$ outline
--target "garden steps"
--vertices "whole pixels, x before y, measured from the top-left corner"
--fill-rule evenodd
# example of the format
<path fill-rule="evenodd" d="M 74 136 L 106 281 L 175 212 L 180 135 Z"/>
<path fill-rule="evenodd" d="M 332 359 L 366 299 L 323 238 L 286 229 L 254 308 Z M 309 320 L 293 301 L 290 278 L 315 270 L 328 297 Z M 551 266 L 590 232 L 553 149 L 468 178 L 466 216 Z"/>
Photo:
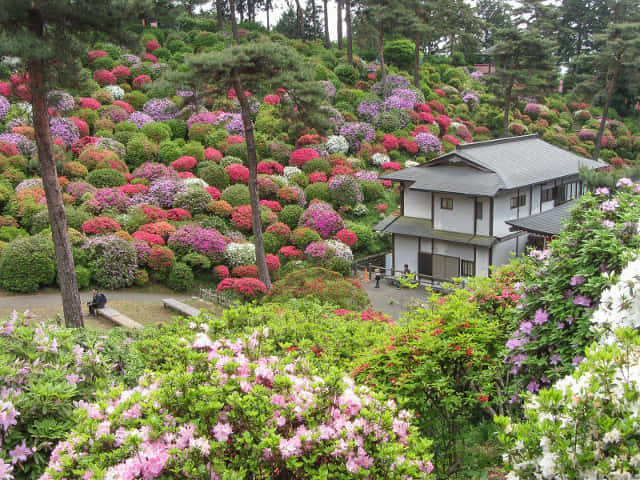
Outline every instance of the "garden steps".
<path fill-rule="evenodd" d="M 142 329 L 143 327 L 142 325 L 132 319 L 112 308 L 107 307 L 95 310 L 98 314 L 108 319 L 114 323 L 120 326 L 127 328 Z"/>
<path fill-rule="evenodd" d="M 163 304 L 166 308 L 170 308 L 177 311 L 182 314 L 189 317 L 193 317 L 197 316 L 201 313 L 199 309 L 193 307 L 171 298 L 167 298 L 162 300 Z"/>

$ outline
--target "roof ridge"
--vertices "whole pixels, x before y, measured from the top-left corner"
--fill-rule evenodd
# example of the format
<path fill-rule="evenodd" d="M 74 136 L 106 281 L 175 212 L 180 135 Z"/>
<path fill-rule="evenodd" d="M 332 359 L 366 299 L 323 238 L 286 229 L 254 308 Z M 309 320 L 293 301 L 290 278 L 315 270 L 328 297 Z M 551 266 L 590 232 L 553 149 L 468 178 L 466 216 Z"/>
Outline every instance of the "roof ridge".
<path fill-rule="evenodd" d="M 460 144 L 457 146 L 455 151 L 464 150 L 475 147 L 488 145 L 495 144 L 513 142 L 517 141 L 528 140 L 536 138 L 541 138 L 536 134 L 528 134 L 530 135 L 525 135 L 510 137 L 506 137 L 495 139 L 473 142 L 464 144 Z"/>

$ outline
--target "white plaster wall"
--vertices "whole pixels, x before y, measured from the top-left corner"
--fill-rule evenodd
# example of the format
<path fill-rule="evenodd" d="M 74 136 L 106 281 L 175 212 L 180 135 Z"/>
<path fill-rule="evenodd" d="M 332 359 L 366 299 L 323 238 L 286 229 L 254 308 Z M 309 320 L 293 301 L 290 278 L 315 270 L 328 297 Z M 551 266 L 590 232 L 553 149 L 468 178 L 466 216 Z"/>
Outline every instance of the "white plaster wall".
<path fill-rule="evenodd" d="M 426 238 L 422 238 L 420 244 L 420 251 L 426 253 L 432 253 L 432 239 Z"/>
<path fill-rule="evenodd" d="M 434 193 L 434 216 L 433 221 L 434 229 L 441 230 L 473 234 L 474 202 L 473 198 L 450 194 L 438 194 Z M 453 210 L 441 209 L 441 198 L 453 198 Z"/>
<path fill-rule="evenodd" d="M 419 218 L 424 218 L 428 219 L 431 218 L 431 192 L 413 191 L 407 188 L 404 193 L 404 215 L 407 216 Z"/>
<path fill-rule="evenodd" d="M 476 254 L 476 276 L 487 276 L 489 271 L 489 248 L 481 247 L 477 247 Z"/>
<path fill-rule="evenodd" d="M 542 185 L 536 185 L 532 187 L 531 210 L 531 215 L 535 214 L 540 213 L 540 206 L 541 206 L 540 202 L 542 189 Z"/>
<path fill-rule="evenodd" d="M 417 271 L 418 243 L 418 238 L 401 235 L 394 235 L 395 241 L 394 247 L 395 257 L 395 270 L 402 270 L 404 264 L 408 264 L 410 271 L 414 272 Z"/>
<path fill-rule="evenodd" d="M 434 240 L 434 249 L 433 253 L 443 255 L 460 258 L 460 259 L 470 261 L 474 261 L 474 255 L 473 246 L 447 242 L 439 240 Z"/>
<path fill-rule="evenodd" d="M 476 235 L 484 235 L 488 236 L 490 233 L 490 200 L 487 198 L 478 198 L 478 203 L 482 203 L 483 217 L 481 220 L 476 220 Z"/>
<path fill-rule="evenodd" d="M 499 237 L 505 236 L 510 233 L 510 227 L 505 222 L 505 221 L 517 218 L 517 209 L 510 209 L 510 201 L 511 197 L 515 196 L 515 191 L 513 194 L 510 192 L 504 192 L 495 197 L 494 202 L 494 222 L 493 235 Z"/>
<path fill-rule="evenodd" d="M 500 266 L 505 264 L 509 262 L 512 257 L 510 253 L 515 252 L 516 248 L 516 240 L 514 237 L 513 239 L 507 240 L 503 242 L 498 243 L 493 246 L 492 265 L 495 266 Z"/>

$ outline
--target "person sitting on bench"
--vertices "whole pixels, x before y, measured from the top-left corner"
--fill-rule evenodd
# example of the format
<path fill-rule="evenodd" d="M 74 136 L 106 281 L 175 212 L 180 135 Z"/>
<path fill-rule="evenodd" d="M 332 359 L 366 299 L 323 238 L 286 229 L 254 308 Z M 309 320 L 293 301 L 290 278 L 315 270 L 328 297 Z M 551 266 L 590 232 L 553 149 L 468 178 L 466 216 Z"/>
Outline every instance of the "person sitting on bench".
<path fill-rule="evenodd" d="M 106 306 L 107 300 L 106 296 L 102 293 L 98 291 L 95 287 L 92 291 L 93 295 L 93 299 L 88 303 L 89 311 L 89 317 L 95 317 L 96 309 L 100 309 Z"/>
<path fill-rule="evenodd" d="M 404 264 L 402 273 L 400 277 L 401 279 L 405 279 L 405 280 L 409 278 L 410 270 L 408 266 L 408 264 Z M 399 280 L 396 280 L 396 288 L 400 289 L 401 288 L 401 284 Z"/>

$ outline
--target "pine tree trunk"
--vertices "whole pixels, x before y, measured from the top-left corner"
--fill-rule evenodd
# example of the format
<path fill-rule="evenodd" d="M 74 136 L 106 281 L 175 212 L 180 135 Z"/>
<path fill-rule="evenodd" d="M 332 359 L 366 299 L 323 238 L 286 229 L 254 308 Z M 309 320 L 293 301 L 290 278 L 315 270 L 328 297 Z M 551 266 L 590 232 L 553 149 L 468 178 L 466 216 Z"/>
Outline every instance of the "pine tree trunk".
<path fill-rule="evenodd" d="M 337 0 L 337 43 L 338 49 L 342 50 L 343 44 L 343 27 L 342 14 L 343 0 Z"/>
<path fill-rule="evenodd" d="M 417 35 L 414 40 L 415 44 L 414 53 L 414 64 L 413 68 L 414 86 L 420 90 L 420 39 Z"/>
<path fill-rule="evenodd" d="M 511 97 L 513 85 L 513 81 L 507 88 L 505 92 L 505 107 L 504 114 L 503 137 L 509 137 L 509 114 L 511 101 Z"/>
<path fill-rule="evenodd" d="M 347 44 L 347 60 L 350 65 L 354 64 L 353 63 L 353 59 L 352 36 L 352 31 L 351 18 L 352 20 L 351 11 L 351 0 L 344 0 L 346 28 Z"/>
<path fill-rule="evenodd" d="M 593 154 L 593 160 L 598 160 L 601 149 L 602 140 L 607 121 L 608 112 L 619 74 L 621 67 L 621 61 L 619 55 L 617 58 L 616 69 L 609 84 L 607 92 L 607 98 L 604 107 L 601 121 L 595 141 L 595 148 Z"/>
<path fill-rule="evenodd" d="M 256 262 L 258 270 L 258 277 L 264 283 L 268 291 L 271 287 L 271 283 L 265 254 L 262 230 L 262 225 L 257 182 L 257 155 L 252 121 L 250 115 L 249 105 L 243 89 L 241 80 L 237 72 L 233 71 L 232 76 L 232 80 L 241 108 L 241 114 L 245 131 L 245 139 L 247 148 L 248 158 L 249 177 L 248 184 L 252 214 L 252 223 L 256 256 Z"/>
<path fill-rule="evenodd" d="M 78 290 L 74 262 L 68 233 L 66 213 L 63 206 L 62 193 L 60 188 L 50 133 L 48 112 L 46 98 L 43 61 L 33 57 L 28 63 L 29 83 L 32 99 L 34 129 L 40 164 L 40 171 L 44 187 L 56 258 L 58 273 L 58 280 L 60 288 L 66 327 L 84 327 L 80 295 Z M 29 28 L 35 35 L 42 37 L 43 33 L 43 19 L 39 11 L 30 9 L 29 14 L 30 23 Z"/>
<path fill-rule="evenodd" d="M 222 32 L 223 30 L 223 10 L 224 0 L 216 0 L 216 11 L 217 21 L 218 31 Z"/>
<path fill-rule="evenodd" d="M 312 12 L 312 21 L 313 29 L 312 38 L 314 41 L 317 40 L 317 34 L 319 30 L 318 25 L 318 20 L 317 15 L 316 4 L 315 0 L 311 0 Z"/>
<path fill-rule="evenodd" d="M 301 9 L 300 1 L 296 0 L 296 37 L 299 39 L 303 39 L 304 35 L 303 16 L 302 7 Z"/>
<path fill-rule="evenodd" d="M 237 24 L 236 17 L 236 1 L 234 0 L 229 0 L 230 12 L 231 23 L 232 29 L 232 33 L 234 40 L 237 45 L 239 42 L 239 37 Z"/>
<path fill-rule="evenodd" d="M 380 63 L 381 69 L 381 78 L 384 82 L 386 75 L 386 71 L 385 67 L 383 50 L 384 34 L 384 25 L 382 21 L 380 21 L 378 27 L 378 55 Z"/>
<path fill-rule="evenodd" d="M 271 0 L 267 0 L 265 5 L 266 15 L 267 31 L 270 32 L 270 14 L 271 4 Z"/>
<path fill-rule="evenodd" d="M 331 46 L 328 21 L 328 0 L 323 0 L 324 14 L 324 40 L 325 46 L 328 50 Z"/>

